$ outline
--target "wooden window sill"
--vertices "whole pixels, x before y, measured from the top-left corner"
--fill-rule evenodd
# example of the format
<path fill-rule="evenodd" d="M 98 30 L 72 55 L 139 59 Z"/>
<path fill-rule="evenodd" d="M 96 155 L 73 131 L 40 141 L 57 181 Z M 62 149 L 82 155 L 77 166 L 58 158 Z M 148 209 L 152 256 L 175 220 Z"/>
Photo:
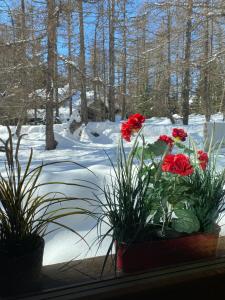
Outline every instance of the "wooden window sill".
<path fill-rule="evenodd" d="M 225 257 L 223 257 L 225 246 L 225 239 L 221 237 L 218 252 L 218 258 L 206 261 L 200 261 L 179 266 L 165 268 L 152 271 L 129 275 L 119 274 L 115 275 L 111 263 L 108 263 L 104 277 L 99 279 L 103 257 L 97 257 L 74 262 L 66 266 L 65 264 L 58 264 L 43 267 L 43 273 L 40 279 L 33 286 L 27 287 L 26 294 L 7 298 L 8 299 L 39 300 L 50 299 L 48 300 L 97 299 L 118 299 L 131 298 L 148 299 L 147 295 L 153 297 L 153 296 L 160 297 L 165 296 L 168 300 L 168 296 L 173 294 L 173 299 L 181 299 L 188 295 L 190 297 L 198 297 L 206 299 L 215 299 L 216 296 L 225 293 Z"/>

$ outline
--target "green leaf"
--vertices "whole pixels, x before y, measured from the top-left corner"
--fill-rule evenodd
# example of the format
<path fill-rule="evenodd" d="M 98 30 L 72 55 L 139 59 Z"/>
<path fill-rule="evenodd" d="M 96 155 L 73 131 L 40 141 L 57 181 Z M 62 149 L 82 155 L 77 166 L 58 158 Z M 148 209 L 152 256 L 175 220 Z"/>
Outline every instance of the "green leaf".
<path fill-rule="evenodd" d="M 160 207 L 161 209 L 161 204 L 159 200 L 157 198 L 153 200 L 152 199 L 150 203 L 151 207 L 151 210 L 155 211 L 159 209 Z"/>
<path fill-rule="evenodd" d="M 191 155 L 189 154 L 194 154 L 194 151 L 190 149 L 186 148 L 185 148 L 183 152 L 186 154 Z"/>
<path fill-rule="evenodd" d="M 137 156 L 140 157 L 141 157 L 143 151 L 144 160 L 145 159 L 152 159 L 153 157 L 163 155 L 166 151 L 168 147 L 166 143 L 164 141 L 158 140 L 151 144 L 147 144 L 147 146 L 143 149 L 142 147 L 138 147 L 136 153 Z"/>
<path fill-rule="evenodd" d="M 200 224 L 198 219 L 195 214 L 191 211 L 186 209 L 175 209 L 174 212 L 177 218 L 172 220 L 174 221 L 173 222 L 172 226 L 176 231 L 180 232 L 184 232 L 188 233 L 197 232 L 200 228 Z"/>
<path fill-rule="evenodd" d="M 163 214 L 163 213 L 162 209 L 158 209 L 155 214 L 153 218 L 154 225 L 155 224 L 159 224 L 162 218 Z"/>
<path fill-rule="evenodd" d="M 151 175 L 149 176 L 153 178 L 156 172 L 157 172 L 157 168 L 152 164 L 148 166 L 143 166 L 141 170 L 140 169 L 140 173 L 142 176 L 147 175 Z"/>
<path fill-rule="evenodd" d="M 180 202 L 179 202 L 174 206 L 174 210 L 182 210 L 186 208 L 186 206 L 184 202 L 182 201 Z"/>
<path fill-rule="evenodd" d="M 194 152 L 194 150 L 190 150 L 192 149 L 186 147 L 183 143 L 177 142 L 176 141 L 176 146 L 181 149 L 183 149 L 183 152 L 187 154 L 193 154 Z"/>

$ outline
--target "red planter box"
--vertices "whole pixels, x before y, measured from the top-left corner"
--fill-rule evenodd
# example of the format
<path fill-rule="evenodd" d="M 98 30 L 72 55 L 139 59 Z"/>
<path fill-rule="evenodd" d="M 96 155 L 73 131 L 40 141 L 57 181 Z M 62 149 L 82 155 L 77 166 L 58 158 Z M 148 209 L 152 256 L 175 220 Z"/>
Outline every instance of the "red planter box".
<path fill-rule="evenodd" d="M 119 247 L 117 255 L 117 269 L 127 273 L 150 269 L 153 268 L 177 264 L 184 262 L 202 259 L 207 258 L 212 258 L 216 256 L 217 245 L 218 241 L 218 234 L 196 234 L 188 236 L 173 239 L 164 240 L 156 241 L 152 241 L 140 243 L 133 244 L 128 246 L 126 243 L 122 243 Z"/>

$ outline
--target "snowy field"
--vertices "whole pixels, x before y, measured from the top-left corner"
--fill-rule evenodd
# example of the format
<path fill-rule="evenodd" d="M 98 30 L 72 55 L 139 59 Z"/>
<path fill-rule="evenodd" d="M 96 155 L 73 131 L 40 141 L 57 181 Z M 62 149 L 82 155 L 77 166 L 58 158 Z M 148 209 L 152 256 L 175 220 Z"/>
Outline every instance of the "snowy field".
<path fill-rule="evenodd" d="M 67 124 L 56 124 L 54 128 L 55 132 L 55 137 L 58 142 L 58 146 L 56 150 L 50 151 L 45 151 L 45 129 L 44 125 L 30 126 L 23 126 L 22 133 L 28 134 L 22 139 L 20 155 L 21 162 L 26 162 L 30 151 L 30 146 L 34 149 L 33 166 L 37 165 L 43 161 L 48 162 L 66 160 L 71 160 L 89 168 L 90 171 L 84 168 L 67 163 L 52 165 L 45 168 L 41 180 L 50 181 L 57 181 L 76 182 L 81 179 L 88 180 L 102 186 L 104 182 L 110 174 L 110 164 L 105 152 L 115 161 L 115 157 L 117 145 L 120 134 L 120 122 L 112 123 L 108 121 L 107 122 L 99 123 L 90 122 L 82 131 L 76 132 L 72 135 L 68 133 Z M 61 229 L 46 236 L 46 244 L 44 256 L 44 265 L 52 264 L 70 260 L 104 254 L 109 241 L 106 240 L 99 250 L 96 242 L 90 251 L 85 243 L 82 241 L 71 232 Z M 144 133 L 147 141 L 154 141 L 162 134 L 170 134 L 172 126 L 168 118 L 151 118 L 145 122 Z M 88 233 L 95 223 L 92 219 L 86 217 L 76 216 L 66 218 L 65 223 L 79 232 L 82 236 L 86 236 L 87 242 L 91 245 L 94 241 L 96 237 L 96 229 Z M 203 142 L 203 131 L 204 117 L 199 115 L 194 115 L 190 117 L 190 125 L 184 126 L 178 124 L 174 127 L 183 127 L 201 147 Z M 92 197 L 90 189 L 56 186 L 52 187 L 54 191 L 64 192 L 66 195 L 80 197 Z M 225 151 L 223 148 L 219 158 L 219 168 L 225 168 Z M 7 131 L 5 127 L 0 126 L 0 135 L 2 139 L 7 139 Z M 222 121 L 222 114 L 213 115 L 212 121 Z M 3 154 L 0 152 L 0 168 L 3 169 Z M 49 186 L 48 189 L 42 188 L 40 192 L 49 192 Z M 129 149 L 130 145 L 128 142 L 125 146 Z M 91 170 L 95 175 L 90 172 Z"/>

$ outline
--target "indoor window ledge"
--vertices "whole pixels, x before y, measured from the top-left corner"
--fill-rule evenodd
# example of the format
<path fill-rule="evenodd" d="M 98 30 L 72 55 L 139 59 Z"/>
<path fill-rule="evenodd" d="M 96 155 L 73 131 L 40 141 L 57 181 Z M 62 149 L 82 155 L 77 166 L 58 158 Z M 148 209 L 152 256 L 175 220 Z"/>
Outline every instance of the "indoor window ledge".
<path fill-rule="evenodd" d="M 165 268 L 143 273 L 128 275 L 120 274 L 114 275 L 113 269 L 110 262 L 107 266 L 104 277 L 100 280 L 99 276 L 104 257 L 96 257 L 80 261 L 76 261 L 66 266 L 63 264 L 52 265 L 43 267 L 43 273 L 41 278 L 34 286 L 30 286 L 29 290 L 26 294 L 19 296 L 6 298 L 8 299 L 41 300 L 47 299 L 52 300 L 93 299 L 117 299 L 132 298 L 146 299 L 141 297 L 152 296 L 167 297 L 172 294 L 174 299 L 180 299 L 188 295 L 193 297 L 200 296 L 200 300 L 204 294 L 204 299 L 214 299 L 225 292 L 225 257 L 220 257 L 211 260 L 185 264 L 180 266 Z M 220 239 L 219 255 L 224 254 L 224 239 Z"/>

